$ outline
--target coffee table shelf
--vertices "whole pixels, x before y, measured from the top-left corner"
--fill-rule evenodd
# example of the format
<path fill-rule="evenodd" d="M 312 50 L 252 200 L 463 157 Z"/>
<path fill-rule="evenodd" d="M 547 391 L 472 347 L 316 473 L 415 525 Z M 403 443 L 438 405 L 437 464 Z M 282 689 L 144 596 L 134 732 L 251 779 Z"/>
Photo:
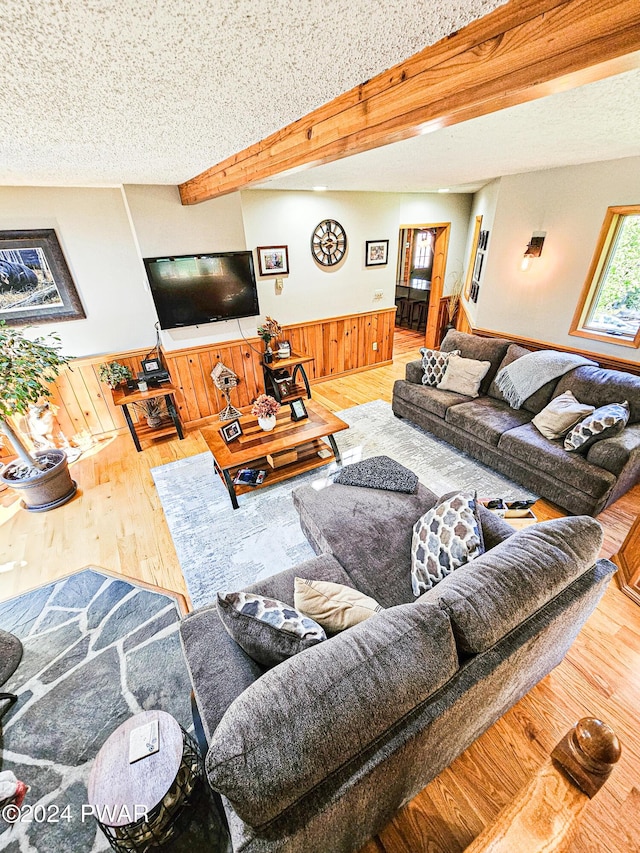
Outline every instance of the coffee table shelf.
<path fill-rule="evenodd" d="M 242 435 L 227 444 L 220 434 L 220 424 L 201 427 L 201 433 L 214 458 L 215 469 L 227 488 L 233 508 L 238 509 L 237 497 L 283 481 L 302 473 L 328 464 L 334 460 L 340 462 L 340 455 L 333 434 L 349 428 L 347 424 L 315 400 L 307 400 L 306 405 L 308 417 L 299 421 L 293 421 L 289 407 L 284 405 L 277 414 L 275 428 L 270 431 L 262 431 L 257 423 L 257 418 L 251 414 L 251 407 L 243 408 L 240 420 Z M 236 475 L 241 468 L 264 470 L 268 473 L 263 483 L 255 486 L 232 483 Z M 274 468 L 268 463 L 267 456 L 278 456 L 294 449 L 297 455 L 295 460 Z M 318 451 L 323 451 L 323 456 L 318 456 Z"/>

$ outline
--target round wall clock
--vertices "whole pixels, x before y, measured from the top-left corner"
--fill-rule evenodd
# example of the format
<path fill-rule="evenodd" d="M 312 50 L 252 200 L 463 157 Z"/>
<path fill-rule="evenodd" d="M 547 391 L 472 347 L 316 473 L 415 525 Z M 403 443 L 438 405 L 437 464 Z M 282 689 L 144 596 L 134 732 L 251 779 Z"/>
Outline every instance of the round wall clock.
<path fill-rule="evenodd" d="M 340 262 L 345 254 L 347 246 L 347 237 L 343 228 L 336 220 L 326 219 L 319 223 L 312 234 L 311 247 L 312 254 L 316 261 L 324 266 L 332 266 Z"/>

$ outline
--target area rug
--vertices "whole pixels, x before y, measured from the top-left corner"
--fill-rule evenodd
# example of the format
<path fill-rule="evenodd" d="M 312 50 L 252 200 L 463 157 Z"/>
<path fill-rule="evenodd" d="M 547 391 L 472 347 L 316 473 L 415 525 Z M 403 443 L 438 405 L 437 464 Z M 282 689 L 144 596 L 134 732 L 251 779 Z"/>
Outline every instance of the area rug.
<path fill-rule="evenodd" d="M 313 557 L 314 553 L 301 530 L 290 493 L 301 484 L 329 479 L 337 470 L 335 463 L 239 498 L 239 509 L 233 511 L 226 489 L 214 471 L 212 455 L 207 452 L 151 469 L 194 608 L 213 602 L 219 590 L 235 590 Z M 418 427 L 394 417 L 390 404 L 377 400 L 337 413 L 351 428 L 335 435 L 344 464 L 377 455 L 387 455 L 414 471 L 422 482 L 438 495 L 456 489 L 477 490 L 479 497 L 534 498 L 531 493 Z"/>
<path fill-rule="evenodd" d="M 142 710 L 160 709 L 172 714 L 185 729 L 193 731 L 190 703 L 191 684 L 179 640 L 178 625 L 180 614 L 174 599 L 87 568 L 69 578 L 0 604 L 0 627 L 21 638 L 25 655 L 3 689 L 18 694 L 18 702 L 4 717 L 0 726 L 0 769 L 11 771 L 31 787 L 24 804 L 33 807 L 33 819 L 7 824 L 0 819 L 0 850 L 16 853 L 89 853 L 111 849 L 92 815 L 82 816 L 82 805 L 87 802 L 87 781 L 96 755 L 105 740 L 125 719 Z M 164 851 L 195 851 L 226 850 L 226 845 L 215 846 L 219 835 L 215 820 L 197 824 Z"/>

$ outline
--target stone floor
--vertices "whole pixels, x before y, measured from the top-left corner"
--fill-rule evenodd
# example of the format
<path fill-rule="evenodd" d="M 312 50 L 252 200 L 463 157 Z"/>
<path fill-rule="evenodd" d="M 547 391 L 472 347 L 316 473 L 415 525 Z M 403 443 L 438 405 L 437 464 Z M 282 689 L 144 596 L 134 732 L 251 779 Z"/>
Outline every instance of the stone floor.
<path fill-rule="evenodd" d="M 93 816 L 82 818 L 82 806 L 87 801 L 87 782 L 95 756 L 108 736 L 128 717 L 143 710 L 160 709 L 172 714 L 185 729 L 193 731 L 190 704 L 191 686 L 179 639 L 179 610 L 174 599 L 88 568 L 68 578 L 0 604 L 0 627 L 19 636 L 24 644 L 24 658 L 3 689 L 18 694 L 18 702 L 2 720 L 0 734 L 0 769 L 10 769 L 31 787 L 25 803 L 34 807 L 33 820 L 7 825 L 0 820 L 0 849 L 14 853 L 89 853 L 110 849 Z M 200 809 L 201 816 L 176 843 L 162 850 L 220 851 L 227 850 L 214 809 Z"/>

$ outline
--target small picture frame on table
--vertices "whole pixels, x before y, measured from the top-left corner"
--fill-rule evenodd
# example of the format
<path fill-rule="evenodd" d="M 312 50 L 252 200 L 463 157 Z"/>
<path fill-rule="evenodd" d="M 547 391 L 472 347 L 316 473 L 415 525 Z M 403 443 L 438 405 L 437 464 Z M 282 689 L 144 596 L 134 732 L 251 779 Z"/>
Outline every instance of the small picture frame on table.
<path fill-rule="evenodd" d="M 366 241 L 366 253 L 365 264 L 367 267 L 385 265 L 388 263 L 388 258 L 389 240 L 378 240 L 376 241 Z"/>
<path fill-rule="evenodd" d="M 298 421 L 307 418 L 308 414 L 302 398 L 297 398 L 297 399 L 290 401 L 291 415 L 291 419 L 294 421 Z"/>
<path fill-rule="evenodd" d="M 148 359 L 142 359 L 141 364 L 143 373 L 147 374 L 156 372 L 162 369 L 162 366 L 158 358 L 150 358 Z"/>
<path fill-rule="evenodd" d="M 242 433 L 242 428 L 238 419 L 229 422 L 222 426 L 219 431 L 226 443 L 229 443 L 237 439 Z"/>

